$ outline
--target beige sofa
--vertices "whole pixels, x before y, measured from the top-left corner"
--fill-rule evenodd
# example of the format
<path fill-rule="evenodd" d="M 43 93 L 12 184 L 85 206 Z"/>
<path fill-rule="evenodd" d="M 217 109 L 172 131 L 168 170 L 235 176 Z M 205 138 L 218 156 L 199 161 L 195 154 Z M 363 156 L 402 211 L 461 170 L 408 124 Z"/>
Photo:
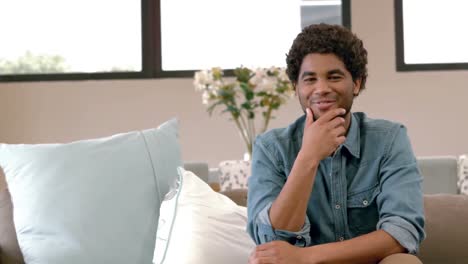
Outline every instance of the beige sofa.
<path fill-rule="evenodd" d="M 425 157 L 418 157 L 418 165 L 424 178 L 423 185 L 425 214 L 426 218 L 426 224 L 425 229 L 428 236 L 421 246 L 419 256 L 423 263 L 453 263 L 468 264 L 468 196 L 459 194 L 457 186 L 459 166 L 459 157 L 453 156 L 429 156 Z M 223 192 L 240 205 L 245 205 L 247 201 L 247 191 L 239 189 Z M 203 171 L 198 170 L 197 174 L 203 174 Z"/>
<path fill-rule="evenodd" d="M 455 194 L 426 194 L 424 199 L 425 207 L 427 239 L 422 244 L 419 256 L 423 263 L 427 264 L 440 263 L 448 264 L 453 263 L 457 264 L 468 263 L 468 196 Z M 9 193 L 6 186 L 1 170 L 0 171 L 0 264 L 24 263 L 18 244 L 14 228 L 12 212 L 12 206 Z M 232 190 L 224 193 L 240 205 L 246 205 L 247 198 L 247 194 L 246 190 Z M 430 169 L 424 174 L 428 175 L 435 171 L 441 172 L 444 170 L 436 170 Z M 443 177 L 439 175 L 438 179 L 448 177 L 452 178 L 453 175 L 447 175 Z"/>
<path fill-rule="evenodd" d="M 424 196 L 424 202 L 426 222 L 425 228 L 427 235 L 426 240 L 422 243 L 418 257 L 425 264 L 468 264 L 468 196 L 464 195 L 446 194 L 430 194 Z M 224 192 L 223 193 L 227 195 L 237 203 L 241 205 L 245 205 L 247 201 L 247 191 L 238 189 Z"/>

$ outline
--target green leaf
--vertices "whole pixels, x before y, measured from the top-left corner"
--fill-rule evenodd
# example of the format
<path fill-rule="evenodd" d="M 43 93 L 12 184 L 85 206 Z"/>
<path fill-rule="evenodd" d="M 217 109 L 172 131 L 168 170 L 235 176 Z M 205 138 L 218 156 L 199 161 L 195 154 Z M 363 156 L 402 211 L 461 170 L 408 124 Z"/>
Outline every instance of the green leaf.
<path fill-rule="evenodd" d="M 247 83 L 240 83 L 240 86 L 244 93 L 246 100 L 250 101 L 251 100 L 253 99 L 255 94 L 254 93 L 251 88 L 251 86 Z"/>
<path fill-rule="evenodd" d="M 241 104 L 241 107 L 247 110 L 251 110 L 252 109 L 252 105 L 248 102 L 245 102 Z"/>
<path fill-rule="evenodd" d="M 232 113 L 233 114 L 238 116 L 240 114 L 240 110 L 234 105 L 227 105 L 227 106 L 226 110 Z"/>
<path fill-rule="evenodd" d="M 239 67 L 234 70 L 234 74 L 239 82 L 244 83 L 248 83 L 252 75 L 252 74 L 251 70 L 245 67 Z"/>
<path fill-rule="evenodd" d="M 274 109 L 278 109 L 279 108 L 281 104 L 278 102 L 274 102 L 271 104 L 271 108 Z"/>

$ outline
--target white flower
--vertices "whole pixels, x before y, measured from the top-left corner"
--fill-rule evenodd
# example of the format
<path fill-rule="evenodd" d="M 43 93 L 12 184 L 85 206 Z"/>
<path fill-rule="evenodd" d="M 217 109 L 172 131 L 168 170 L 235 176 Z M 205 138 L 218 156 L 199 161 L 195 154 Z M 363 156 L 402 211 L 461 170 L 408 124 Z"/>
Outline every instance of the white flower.
<path fill-rule="evenodd" d="M 256 85 L 260 84 L 262 81 L 267 75 L 265 69 L 261 68 L 257 68 L 252 72 L 254 72 L 254 76 L 252 76 L 252 77 L 249 81 L 251 84 Z"/>
<path fill-rule="evenodd" d="M 217 95 L 217 92 L 220 88 L 221 87 L 223 86 L 223 82 L 220 80 L 216 80 L 212 82 L 210 88 L 210 90 L 214 91 Z"/>
<path fill-rule="evenodd" d="M 208 105 L 209 104 L 210 96 L 211 98 L 211 93 L 209 91 L 205 90 L 204 92 L 203 90 L 202 98 L 202 102 L 204 105 Z"/>
<path fill-rule="evenodd" d="M 213 83 L 213 76 L 210 70 L 202 70 L 195 73 L 193 84 L 196 87 L 194 88 L 198 91 L 201 91 L 209 88 Z"/>
<path fill-rule="evenodd" d="M 289 78 L 287 74 L 285 69 L 283 67 L 279 72 L 278 78 L 282 81 L 289 81 Z"/>
<path fill-rule="evenodd" d="M 259 91 L 263 91 L 272 94 L 276 92 L 276 83 L 277 85 L 276 79 L 275 77 L 267 76 L 265 76 L 257 86 Z"/>

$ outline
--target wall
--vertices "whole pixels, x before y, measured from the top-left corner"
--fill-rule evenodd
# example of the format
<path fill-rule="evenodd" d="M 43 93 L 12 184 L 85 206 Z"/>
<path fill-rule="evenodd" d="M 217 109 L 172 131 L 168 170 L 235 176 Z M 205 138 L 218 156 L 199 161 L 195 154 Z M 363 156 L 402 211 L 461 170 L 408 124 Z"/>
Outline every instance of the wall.
<path fill-rule="evenodd" d="M 227 121 L 227 116 L 214 115 L 210 119 L 201 103 L 201 95 L 194 91 L 191 78 L 183 79 L 92 81 L 21 83 L 0 83 L 0 142 L 21 143 L 65 142 L 75 140 L 109 135 L 120 132 L 153 127 L 172 117 L 178 117 L 181 122 L 181 143 L 185 160 L 208 161 L 212 167 L 222 160 L 241 158 L 245 150 L 233 123 Z M 363 39 L 369 53 L 369 77 L 366 91 L 356 100 L 354 110 L 365 111 L 371 116 L 400 121 L 408 127 L 416 155 L 456 155 L 468 152 L 468 140 L 464 138 L 468 135 L 467 108 L 465 102 L 468 98 L 468 71 L 395 72 L 393 1 L 360 0 L 352 2 L 352 27 L 354 32 Z M 297 100 L 293 100 L 278 113 L 270 127 L 285 126 L 301 113 Z"/>
<path fill-rule="evenodd" d="M 400 121 L 407 126 L 416 155 L 457 155 L 468 152 L 468 124 L 467 120 L 468 110 L 466 102 L 468 98 L 468 70 L 450 71 L 404 72 L 395 72 L 395 50 L 393 2 L 389 0 L 381 1 L 364 0 L 366 1 L 353 1 L 352 12 L 352 27 L 364 41 L 369 53 L 369 75 L 368 88 L 356 102 L 355 110 L 364 110 L 372 116 L 380 117 Z"/>

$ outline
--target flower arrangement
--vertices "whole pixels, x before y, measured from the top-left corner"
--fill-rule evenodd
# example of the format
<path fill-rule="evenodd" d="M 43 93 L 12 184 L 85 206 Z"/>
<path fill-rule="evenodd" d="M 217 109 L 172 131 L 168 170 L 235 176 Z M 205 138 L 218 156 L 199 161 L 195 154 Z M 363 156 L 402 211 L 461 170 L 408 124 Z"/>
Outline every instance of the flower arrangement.
<path fill-rule="evenodd" d="M 284 68 L 273 67 L 269 68 L 255 68 L 239 67 L 234 70 L 234 76 L 231 78 L 225 78 L 222 68 L 214 68 L 207 70 L 202 70 L 195 73 L 193 85 L 194 84 L 196 90 L 202 92 L 202 103 L 207 106 L 207 110 L 211 117 L 213 112 L 218 106 L 224 108 L 223 113 L 229 113 L 246 145 L 247 150 L 249 155 L 251 155 L 253 142 L 257 133 L 256 124 L 255 120 L 259 115 L 262 120 L 262 128 L 257 132 L 262 133 L 266 131 L 270 121 L 273 117 L 273 111 L 277 110 L 289 99 L 294 96 L 294 90 L 292 85 L 287 76 Z"/>

